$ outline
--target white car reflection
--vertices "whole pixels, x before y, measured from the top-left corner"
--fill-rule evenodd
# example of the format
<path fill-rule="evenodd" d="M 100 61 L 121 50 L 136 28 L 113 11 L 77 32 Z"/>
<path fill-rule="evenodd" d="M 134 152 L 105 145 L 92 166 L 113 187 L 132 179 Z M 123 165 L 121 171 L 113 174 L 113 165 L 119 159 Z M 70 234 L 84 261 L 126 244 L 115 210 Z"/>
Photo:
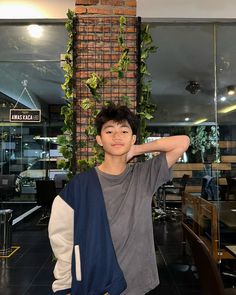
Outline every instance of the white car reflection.
<path fill-rule="evenodd" d="M 16 191 L 20 193 L 24 191 L 24 187 L 30 187 L 35 188 L 35 180 L 45 179 L 46 178 L 50 179 L 54 179 L 56 175 L 60 174 L 64 175 L 65 180 L 66 178 L 67 171 L 60 169 L 57 168 L 57 158 L 51 158 L 49 159 L 42 159 L 38 160 L 30 165 L 27 169 L 27 170 L 21 172 L 18 176 L 16 180 Z"/>

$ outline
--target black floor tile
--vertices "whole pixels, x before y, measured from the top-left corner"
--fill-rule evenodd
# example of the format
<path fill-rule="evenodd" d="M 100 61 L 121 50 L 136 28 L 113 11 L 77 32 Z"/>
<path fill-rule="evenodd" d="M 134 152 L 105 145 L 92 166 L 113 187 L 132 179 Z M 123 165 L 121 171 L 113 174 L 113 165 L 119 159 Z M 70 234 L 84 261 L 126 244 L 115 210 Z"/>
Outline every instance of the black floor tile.
<path fill-rule="evenodd" d="M 51 267 L 43 268 L 41 268 L 35 277 L 32 282 L 32 285 L 41 285 L 43 286 L 48 285 L 52 286 L 51 285 L 54 279 L 53 274 L 53 267 L 51 264 Z"/>
<path fill-rule="evenodd" d="M 40 286 L 36 285 L 34 286 L 35 285 L 31 286 L 24 294 L 21 295 L 53 295 L 53 293 L 50 286 Z"/>
<path fill-rule="evenodd" d="M 164 284 L 160 283 L 160 285 L 152 291 L 147 294 L 150 295 L 161 295 L 159 294 L 164 295 L 164 294 L 167 295 L 181 295 L 181 293 L 179 293 L 178 289 L 173 285 L 169 283 L 169 285 Z"/>
<path fill-rule="evenodd" d="M 197 288 L 194 286 L 179 286 L 178 289 L 179 287 L 179 291 L 181 295 L 202 295 L 202 293 L 199 288 Z"/>
<path fill-rule="evenodd" d="M 1 284 L 1 288 L 11 287 L 11 286 L 15 287 L 17 286 L 23 288 L 29 286 L 37 273 L 39 271 L 38 268 L 32 267 L 26 268 L 21 267 L 23 268 L 1 268 L 0 270 Z M 4 294 L 5 293 L 0 293 L 0 294 Z"/>
<path fill-rule="evenodd" d="M 15 267 L 29 267 L 33 266 L 36 268 L 41 268 L 44 264 L 50 255 L 50 253 L 31 253 L 29 250 L 28 252 L 21 256 L 15 264 Z"/>
<path fill-rule="evenodd" d="M 9 295 L 48 295 L 52 294 L 51 285 L 53 281 L 53 270 L 54 266 L 53 255 L 48 238 L 47 226 L 37 226 L 37 216 L 30 222 L 22 223 L 13 229 L 13 245 L 19 245 L 20 249 L 10 259 L 0 259 L 0 275 L 1 279 L 0 290 L 0 294 Z M 183 255 L 181 224 L 180 220 L 172 221 L 165 221 L 155 222 L 154 227 L 154 234 L 156 251 L 156 255 L 159 272 L 160 285 L 155 289 L 147 294 L 152 295 L 199 295 L 199 287 L 196 274 L 196 270 L 191 266 L 192 262 L 188 254 Z"/>
<path fill-rule="evenodd" d="M 28 287 L 16 286 L 8 286 L 2 287 L 1 285 L 0 290 L 0 294 L 5 295 L 22 295 L 26 292 L 27 288 Z M 32 293 L 31 295 L 33 295 Z"/>

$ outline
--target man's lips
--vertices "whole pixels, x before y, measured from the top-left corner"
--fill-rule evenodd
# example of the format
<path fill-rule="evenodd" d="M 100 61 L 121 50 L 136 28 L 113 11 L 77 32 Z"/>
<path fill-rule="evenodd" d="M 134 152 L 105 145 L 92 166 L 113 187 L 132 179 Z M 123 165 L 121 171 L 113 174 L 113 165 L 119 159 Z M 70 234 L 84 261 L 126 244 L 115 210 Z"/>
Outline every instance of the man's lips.
<path fill-rule="evenodd" d="M 122 143 L 116 143 L 111 145 L 114 147 L 118 147 L 123 146 L 125 145 Z"/>

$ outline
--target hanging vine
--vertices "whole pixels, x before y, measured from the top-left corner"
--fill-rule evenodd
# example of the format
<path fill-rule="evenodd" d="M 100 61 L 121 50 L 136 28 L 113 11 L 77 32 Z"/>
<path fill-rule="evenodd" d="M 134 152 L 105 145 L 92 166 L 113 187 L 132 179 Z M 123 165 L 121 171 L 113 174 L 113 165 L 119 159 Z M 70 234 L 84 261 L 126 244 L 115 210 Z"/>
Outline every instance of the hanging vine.
<path fill-rule="evenodd" d="M 88 117 L 88 125 L 85 131 L 86 136 L 90 139 L 90 137 L 94 139 L 97 134 L 97 132 L 94 123 L 96 117 L 99 112 L 99 111 L 96 107 L 96 102 L 100 102 L 101 96 L 99 92 L 99 90 L 104 84 L 105 80 L 101 77 L 96 74 L 97 73 L 92 73 L 90 78 L 85 81 L 85 84 L 88 88 L 89 89 L 92 96 L 92 99 L 88 98 L 86 98 L 82 100 L 80 105 L 83 110 L 88 111 L 90 115 Z M 93 146 L 92 151 L 93 156 L 92 156 L 87 159 L 82 159 L 78 160 L 78 166 L 80 171 L 85 171 L 92 167 L 93 167 L 98 163 L 102 162 L 103 158 L 103 152 L 99 145 L 95 142 Z M 86 145 L 86 142 L 83 143 Z"/>
<path fill-rule="evenodd" d="M 67 30 L 68 34 L 67 52 L 65 55 L 65 61 L 63 65 L 63 69 L 65 73 L 64 76 L 64 82 L 61 86 L 64 92 L 65 96 L 66 103 L 61 109 L 61 114 L 64 118 L 64 125 L 62 129 L 63 135 L 58 136 L 57 141 L 60 148 L 59 149 L 64 159 L 59 162 L 58 166 L 68 171 L 68 177 L 70 178 L 72 175 L 72 169 L 73 147 L 74 143 L 73 140 L 74 122 L 73 118 L 74 114 L 73 105 L 73 49 L 73 26 L 74 12 L 68 9 L 67 16 L 67 21 L 65 26 Z"/>
<path fill-rule="evenodd" d="M 126 29 L 126 18 L 123 16 L 121 16 L 119 22 L 120 20 L 118 43 L 122 51 L 120 56 L 119 60 L 116 65 L 111 68 L 112 73 L 113 72 L 117 72 L 118 78 L 119 79 L 125 78 L 124 77 L 124 73 L 127 72 L 130 62 L 129 53 L 129 49 L 127 46 L 125 37 Z"/>
<path fill-rule="evenodd" d="M 157 47 L 153 45 L 153 40 L 149 30 L 149 25 L 147 25 L 142 28 L 141 33 L 141 49 L 140 72 L 140 82 L 141 86 L 140 93 L 140 100 L 138 106 L 138 113 L 140 117 L 140 142 L 143 144 L 149 135 L 149 133 L 147 130 L 147 120 L 151 120 L 156 109 L 156 105 L 150 102 L 151 94 L 151 85 L 152 81 L 150 78 L 150 74 L 147 67 L 147 61 L 151 53 L 156 53 Z"/>

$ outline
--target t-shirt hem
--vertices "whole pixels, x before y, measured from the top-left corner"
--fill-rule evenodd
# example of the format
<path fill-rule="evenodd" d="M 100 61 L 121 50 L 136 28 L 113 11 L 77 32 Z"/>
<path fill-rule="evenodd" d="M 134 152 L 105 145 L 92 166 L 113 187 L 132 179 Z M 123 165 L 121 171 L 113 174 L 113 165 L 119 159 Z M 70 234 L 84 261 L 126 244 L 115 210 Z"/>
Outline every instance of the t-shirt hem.
<path fill-rule="evenodd" d="M 138 295 L 144 295 L 149 292 L 156 288 L 160 283 L 160 281 L 156 281 L 154 282 L 151 284 L 150 284 L 146 287 L 144 287 L 141 291 L 140 289 L 130 290 L 130 292 L 128 293 L 123 293 L 126 295 L 132 294 L 133 295 L 133 294 Z"/>
<path fill-rule="evenodd" d="M 149 292 L 158 286 L 160 282 L 159 281 L 152 284 L 151 284 L 146 288 L 148 289 L 143 290 L 143 294 L 145 294 Z"/>

